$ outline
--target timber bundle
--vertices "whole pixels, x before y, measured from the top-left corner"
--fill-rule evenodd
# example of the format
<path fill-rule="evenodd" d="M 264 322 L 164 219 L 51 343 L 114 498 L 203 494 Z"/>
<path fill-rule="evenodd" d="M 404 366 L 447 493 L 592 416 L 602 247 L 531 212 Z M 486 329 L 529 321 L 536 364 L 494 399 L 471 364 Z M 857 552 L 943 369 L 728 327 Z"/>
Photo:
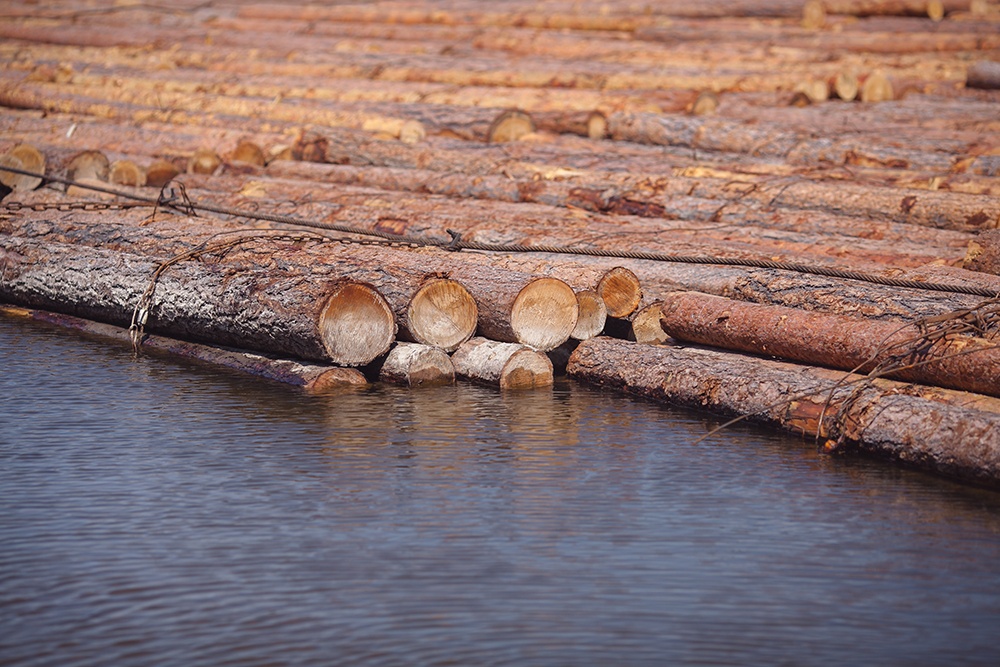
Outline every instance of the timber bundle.
<path fill-rule="evenodd" d="M 160 4 L 56 0 L 5 3 L 0 20 L 0 182 L 0 297 L 5 311 L 130 340 L 138 347 L 190 355 L 312 389 L 361 386 L 375 379 L 414 385 L 464 378 L 508 388 L 549 386 L 555 374 L 663 401 L 771 424 L 809 435 L 828 452 L 868 452 L 969 482 L 1000 488 L 1000 4 L 987 0 L 737 0 L 626 2 L 613 0 L 379 1 L 352 4 L 200 1 Z"/>

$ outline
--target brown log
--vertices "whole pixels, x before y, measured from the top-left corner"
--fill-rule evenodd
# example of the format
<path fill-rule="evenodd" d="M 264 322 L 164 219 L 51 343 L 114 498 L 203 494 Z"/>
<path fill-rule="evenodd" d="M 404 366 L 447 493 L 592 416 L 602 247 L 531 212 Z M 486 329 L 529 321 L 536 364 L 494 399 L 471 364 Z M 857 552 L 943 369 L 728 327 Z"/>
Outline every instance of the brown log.
<path fill-rule="evenodd" d="M 551 362 L 546 355 L 531 348 L 520 344 L 493 341 L 480 337 L 475 337 L 463 344 L 454 354 L 452 358 L 457 376 L 467 379 L 496 386 L 502 389 L 526 389 L 550 386 L 553 382 L 553 368 Z"/>
<path fill-rule="evenodd" d="M 110 166 L 108 178 L 108 182 L 113 185 L 121 185 L 133 187 L 141 187 L 146 185 L 147 178 L 145 170 L 130 160 L 115 160 Z"/>
<path fill-rule="evenodd" d="M 896 94 L 892 83 L 882 70 L 877 70 L 862 78 L 859 96 L 862 102 L 871 103 L 896 100 Z"/>
<path fill-rule="evenodd" d="M 985 394 L 1000 396 L 1000 345 L 982 338 L 952 334 L 946 337 L 934 338 L 933 327 L 925 335 L 918 326 L 876 321 L 804 311 L 792 308 L 752 304 L 695 292 L 674 292 L 664 296 L 659 323 L 667 335 L 680 340 L 861 373 L 869 373 L 889 363 L 903 369 L 887 374 L 891 378 Z M 993 306 L 997 327 L 992 334 L 1000 339 L 1000 307 Z M 954 322 L 961 324 L 957 313 Z"/>
<path fill-rule="evenodd" d="M 458 281 L 443 276 L 457 264 L 459 269 L 465 268 L 451 253 L 419 254 L 390 248 L 334 243 L 312 248 L 298 248 L 286 245 L 269 246 L 265 237 L 257 250 L 227 255 L 238 269 L 241 262 L 253 269 L 276 271 L 279 275 L 297 272 L 307 282 L 316 280 L 331 284 L 340 280 L 372 286 L 390 306 L 401 338 L 452 351 L 475 333 L 478 316 L 476 302 L 468 290 Z M 165 217 L 151 223 L 147 210 L 119 211 L 114 220 L 107 220 L 100 213 L 68 212 L 55 216 L 48 212 L 28 212 L 14 220 L 0 221 L 0 233 L 62 243 L 87 245 L 164 259 L 212 242 L 215 235 L 253 232 L 243 226 L 206 221 L 199 224 L 177 223 Z M 478 278 L 488 299 L 487 282 L 501 283 L 510 272 L 481 271 Z M 351 339 L 350 324 L 343 329 L 330 332 Z M 531 278 L 515 274 L 524 284 Z"/>
<path fill-rule="evenodd" d="M 968 11 L 972 0 L 823 0 L 826 11 L 830 14 L 842 14 L 861 17 L 872 16 L 913 16 L 934 18 L 939 20 L 945 12 Z"/>
<path fill-rule="evenodd" d="M 1000 415 L 995 398 L 881 380 L 866 384 L 851 383 L 860 378 L 840 372 L 696 347 L 649 346 L 603 337 L 581 342 L 570 359 L 567 371 L 572 378 L 660 401 L 700 408 L 728 415 L 738 415 L 826 440 L 828 451 L 853 448 L 947 476 L 1000 489 Z M 992 412 L 975 408 L 984 405 L 992 407 Z M 836 443 L 841 435 L 845 443 Z"/>
<path fill-rule="evenodd" d="M 604 301 L 596 291 L 590 290 L 581 290 L 576 292 L 579 313 L 577 323 L 569 337 L 575 340 L 585 340 L 600 334 L 604 329 L 607 317 L 607 309 Z"/>
<path fill-rule="evenodd" d="M 1000 276 L 1000 230 L 985 230 L 977 235 L 974 239 L 969 242 L 967 253 L 963 263 L 963 268 L 973 271 L 978 271 Z"/>
<path fill-rule="evenodd" d="M 993 90 L 1000 89 L 1000 62 L 988 61 L 978 61 L 969 66 L 966 78 L 966 86 L 970 88 L 975 88 Z"/>
<path fill-rule="evenodd" d="M 348 365 L 363 365 L 388 350 L 396 332 L 391 310 L 375 289 L 364 284 L 326 279 L 309 280 L 300 275 L 259 270 L 227 260 L 207 266 L 197 262 L 179 262 L 160 275 L 148 314 L 149 331 L 185 339 Z M 105 249 L 5 235 L 3 245 L 3 279 L 0 283 L 0 299 L 14 304 L 55 311 L 126 327 L 133 321 L 133 313 L 160 262 L 146 256 Z"/>
<path fill-rule="evenodd" d="M 378 376 L 384 382 L 406 385 L 411 387 L 425 385 L 452 384 L 455 379 L 455 368 L 451 359 L 441 348 L 414 343 L 401 342 L 394 346 L 383 363 Z"/>
<path fill-rule="evenodd" d="M 516 141 L 526 135 L 535 131 L 535 125 L 530 115 L 522 110 L 509 110 L 501 113 L 490 124 L 487 134 L 489 143 L 503 143 Z"/>
<path fill-rule="evenodd" d="M 358 369 L 314 364 L 228 348 L 223 348 L 179 340 L 151 334 L 145 334 L 138 349 L 145 353 L 152 351 L 163 354 L 190 358 L 204 363 L 227 368 L 251 375 L 299 387 L 310 393 L 319 393 L 333 390 L 361 388 L 369 384 Z M 132 335 L 124 328 L 58 313 L 0 305 L 0 315 L 27 318 L 74 330 L 81 333 L 132 345 Z"/>
<path fill-rule="evenodd" d="M 222 164 L 222 160 L 215 150 L 207 148 L 199 148 L 189 159 L 187 171 L 191 173 L 208 174 L 214 173 Z"/>

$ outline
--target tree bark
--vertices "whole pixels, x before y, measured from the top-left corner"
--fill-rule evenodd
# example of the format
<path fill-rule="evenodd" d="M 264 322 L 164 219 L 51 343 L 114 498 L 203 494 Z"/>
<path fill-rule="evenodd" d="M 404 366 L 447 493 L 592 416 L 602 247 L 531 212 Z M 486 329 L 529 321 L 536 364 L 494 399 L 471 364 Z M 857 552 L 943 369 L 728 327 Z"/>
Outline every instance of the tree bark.
<path fill-rule="evenodd" d="M 996 437 L 1000 424 L 1000 408 L 995 398 L 881 380 L 866 384 L 848 384 L 860 376 L 703 348 L 641 345 L 600 336 L 580 344 L 569 360 L 568 375 L 578 380 L 665 402 L 739 416 L 825 439 L 828 452 L 851 448 L 966 481 L 1000 489 L 1000 441 Z"/>
<path fill-rule="evenodd" d="M 993 90 L 1000 89 L 1000 62 L 988 61 L 983 60 L 970 65 L 967 73 L 966 82 L 966 87 Z"/>
<path fill-rule="evenodd" d="M 497 342 L 480 337 L 476 337 L 463 344 L 452 356 L 456 373 L 459 377 L 499 387 L 501 389 L 526 389 L 550 386 L 553 382 L 553 372 L 552 363 L 545 354 L 526 346 L 514 343 Z"/>
<path fill-rule="evenodd" d="M 396 332 L 391 309 L 375 289 L 362 283 L 261 270 L 221 259 L 217 262 L 180 262 L 161 274 L 148 313 L 149 331 L 190 340 L 353 366 L 364 365 L 388 350 Z M 55 311 L 126 327 L 132 322 L 133 312 L 162 260 L 120 251 L 49 241 L 45 239 L 5 236 L 0 298 L 14 304 Z"/>
<path fill-rule="evenodd" d="M 150 351 L 171 356 L 181 356 L 215 366 L 220 366 L 258 377 L 298 387 L 309 393 L 320 393 L 335 390 L 365 387 L 369 383 L 358 369 L 308 363 L 294 360 L 189 342 L 146 333 L 142 338 L 139 349 L 146 353 Z M 31 319 L 74 330 L 84 334 L 131 344 L 131 334 L 127 329 L 95 321 L 47 311 L 26 309 L 0 305 L 0 314 Z"/>
<path fill-rule="evenodd" d="M 411 387 L 423 385 L 452 384 L 455 379 L 455 368 L 451 359 L 441 348 L 412 343 L 397 343 L 389 353 L 380 370 L 379 377 L 383 382 L 405 385 Z"/>
<path fill-rule="evenodd" d="M 325 243 L 318 247 L 305 247 L 286 241 L 273 242 L 263 238 L 244 249 L 227 253 L 225 261 L 231 263 L 233 271 L 248 270 L 272 272 L 276 275 L 298 276 L 305 281 L 320 280 L 329 283 L 340 280 L 369 285 L 389 304 L 401 338 L 452 351 L 475 333 L 478 319 L 477 305 L 472 295 L 460 282 L 446 276 L 450 267 L 463 266 L 451 253 L 419 254 L 393 248 L 355 244 Z M 158 222 L 149 222 L 149 208 L 118 212 L 114 221 L 105 222 L 101 212 L 24 212 L 16 219 L 0 220 L 0 233 L 70 244 L 81 244 L 163 259 L 189 251 L 205 243 L 212 243 L 215 235 L 229 233 L 222 240 L 238 235 L 259 233 L 246 225 L 226 224 L 203 217 L 199 222 L 178 222 L 162 215 Z M 350 339 L 351 332 L 345 329 L 341 334 Z"/>
<path fill-rule="evenodd" d="M 992 313 L 993 325 L 975 336 L 950 333 L 943 325 L 971 324 L 972 314 L 957 312 L 953 319 L 936 321 L 926 328 L 804 311 L 786 307 L 752 304 L 695 292 L 674 292 L 665 295 L 661 311 L 660 323 L 666 334 L 679 340 L 866 374 L 881 368 L 901 367 L 899 371 L 888 373 L 891 378 L 996 396 L 1000 396 L 1000 344 L 978 336 L 988 335 L 1000 340 L 1000 304 L 977 311 L 987 323 Z"/>

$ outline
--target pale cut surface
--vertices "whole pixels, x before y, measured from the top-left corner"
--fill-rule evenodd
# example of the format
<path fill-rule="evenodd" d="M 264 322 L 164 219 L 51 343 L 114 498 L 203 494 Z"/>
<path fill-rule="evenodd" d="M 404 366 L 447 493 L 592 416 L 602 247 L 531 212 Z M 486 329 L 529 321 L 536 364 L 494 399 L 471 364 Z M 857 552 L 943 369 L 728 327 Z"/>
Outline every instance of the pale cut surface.
<path fill-rule="evenodd" d="M 417 342 L 438 347 L 449 352 L 453 351 L 475 333 L 478 317 L 478 310 L 474 298 L 462 284 L 453 280 L 441 278 L 432 280 L 422 286 L 414 295 L 407 309 L 407 317 L 409 332 Z"/>
<path fill-rule="evenodd" d="M 543 277 L 532 281 L 522 289 L 515 300 L 511 309 L 510 323 L 517 340 L 524 344 L 543 351 L 554 349 L 567 340 L 575 328 L 578 317 L 578 308 L 576 295 L 565 281 L 553 278 Z"/>
<path fill-rule="evenodd" d="M 374 288 L 358 283 L 346 283 L 337 286 L 330 295 L 320 317 L 320 335 L 331 360 L 335 363 L 352 366 L 367 364 L 388 350 L 395 336 L 396 330 L 393 313 L 384 299 Z"/>

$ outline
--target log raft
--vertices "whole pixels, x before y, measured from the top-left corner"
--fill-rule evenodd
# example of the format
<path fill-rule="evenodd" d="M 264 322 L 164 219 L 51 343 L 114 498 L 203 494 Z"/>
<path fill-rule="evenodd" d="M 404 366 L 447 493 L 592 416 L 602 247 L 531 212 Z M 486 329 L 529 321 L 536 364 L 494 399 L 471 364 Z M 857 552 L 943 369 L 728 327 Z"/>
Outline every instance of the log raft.
<path fill-rule="evenodd" d="M 871 452 L 974 483 L 996 485 L 996 330 L 983 302 L 999 295 L 995 229 L 1000 225 L 1000 154 L 996 62 L 1000 25 L 995 3 L 966 0 L 663 2 L 646 7 L 621 2 L 509 3 L 504 11 L 446 0 L 433 8 L 380 4 L 327 7 L 265 4 L 213 8 L 210 22 L 197 12 L 164 17 L 143 4 L 122 12 L 76 12 L 77 0 L 65 0 L 55 12 L 16 0 L 0 26 L 0 165 L 122 188 L 148 198 L 173 197 L 173 210 L 113 208 L 125 200 L 12 172 L 0 172 L 0 300 L 110 322 L 120 332 L 139 314 L 151 338 L 166 334 L 193 348 L 208 343 L 252 349 L 244 359 L 290 357 L 304 368 L 350 363 L 412 387 L 456 376 L 504 388 L 551 385 L 554 359 L 578 380 L 730 414 L 754 415 L 779 427 L 817 434 L 828 452 Z M 721 266 L 712 258 L 807 264 L 911 281 L 911 289 L 771 268 Z M 471 243 L 561 246 L 627 255 L 601 258 L 555 252 L 471 252 L 445 248 L 454 234 Z M 875 352 L 900 338 L 926 343 L 916 350 L 896 346 L 888 361 L 912 362 L 891 381 L 846 374 L 885 362 Z M 133 311 L 163 262 L 240 233 L 261 238 L 171 264 L 160 275 L 149 307 Z M 187 218 L 183 198 L 233 211 Z M 691 264 L 633 259 L 646 252 L 703 258 Z M 927 282 L 977 288 L 984 296 L 918 289 Z M 293 214 L 316 225 L 291 225 L 254 214 Z M 383 240 L 335 231 L 343 226 L 381 235 Z M 788 398 L 819 387 L 826 397 Z M 650 344 L 612 341 L 603 332 Z"/>

